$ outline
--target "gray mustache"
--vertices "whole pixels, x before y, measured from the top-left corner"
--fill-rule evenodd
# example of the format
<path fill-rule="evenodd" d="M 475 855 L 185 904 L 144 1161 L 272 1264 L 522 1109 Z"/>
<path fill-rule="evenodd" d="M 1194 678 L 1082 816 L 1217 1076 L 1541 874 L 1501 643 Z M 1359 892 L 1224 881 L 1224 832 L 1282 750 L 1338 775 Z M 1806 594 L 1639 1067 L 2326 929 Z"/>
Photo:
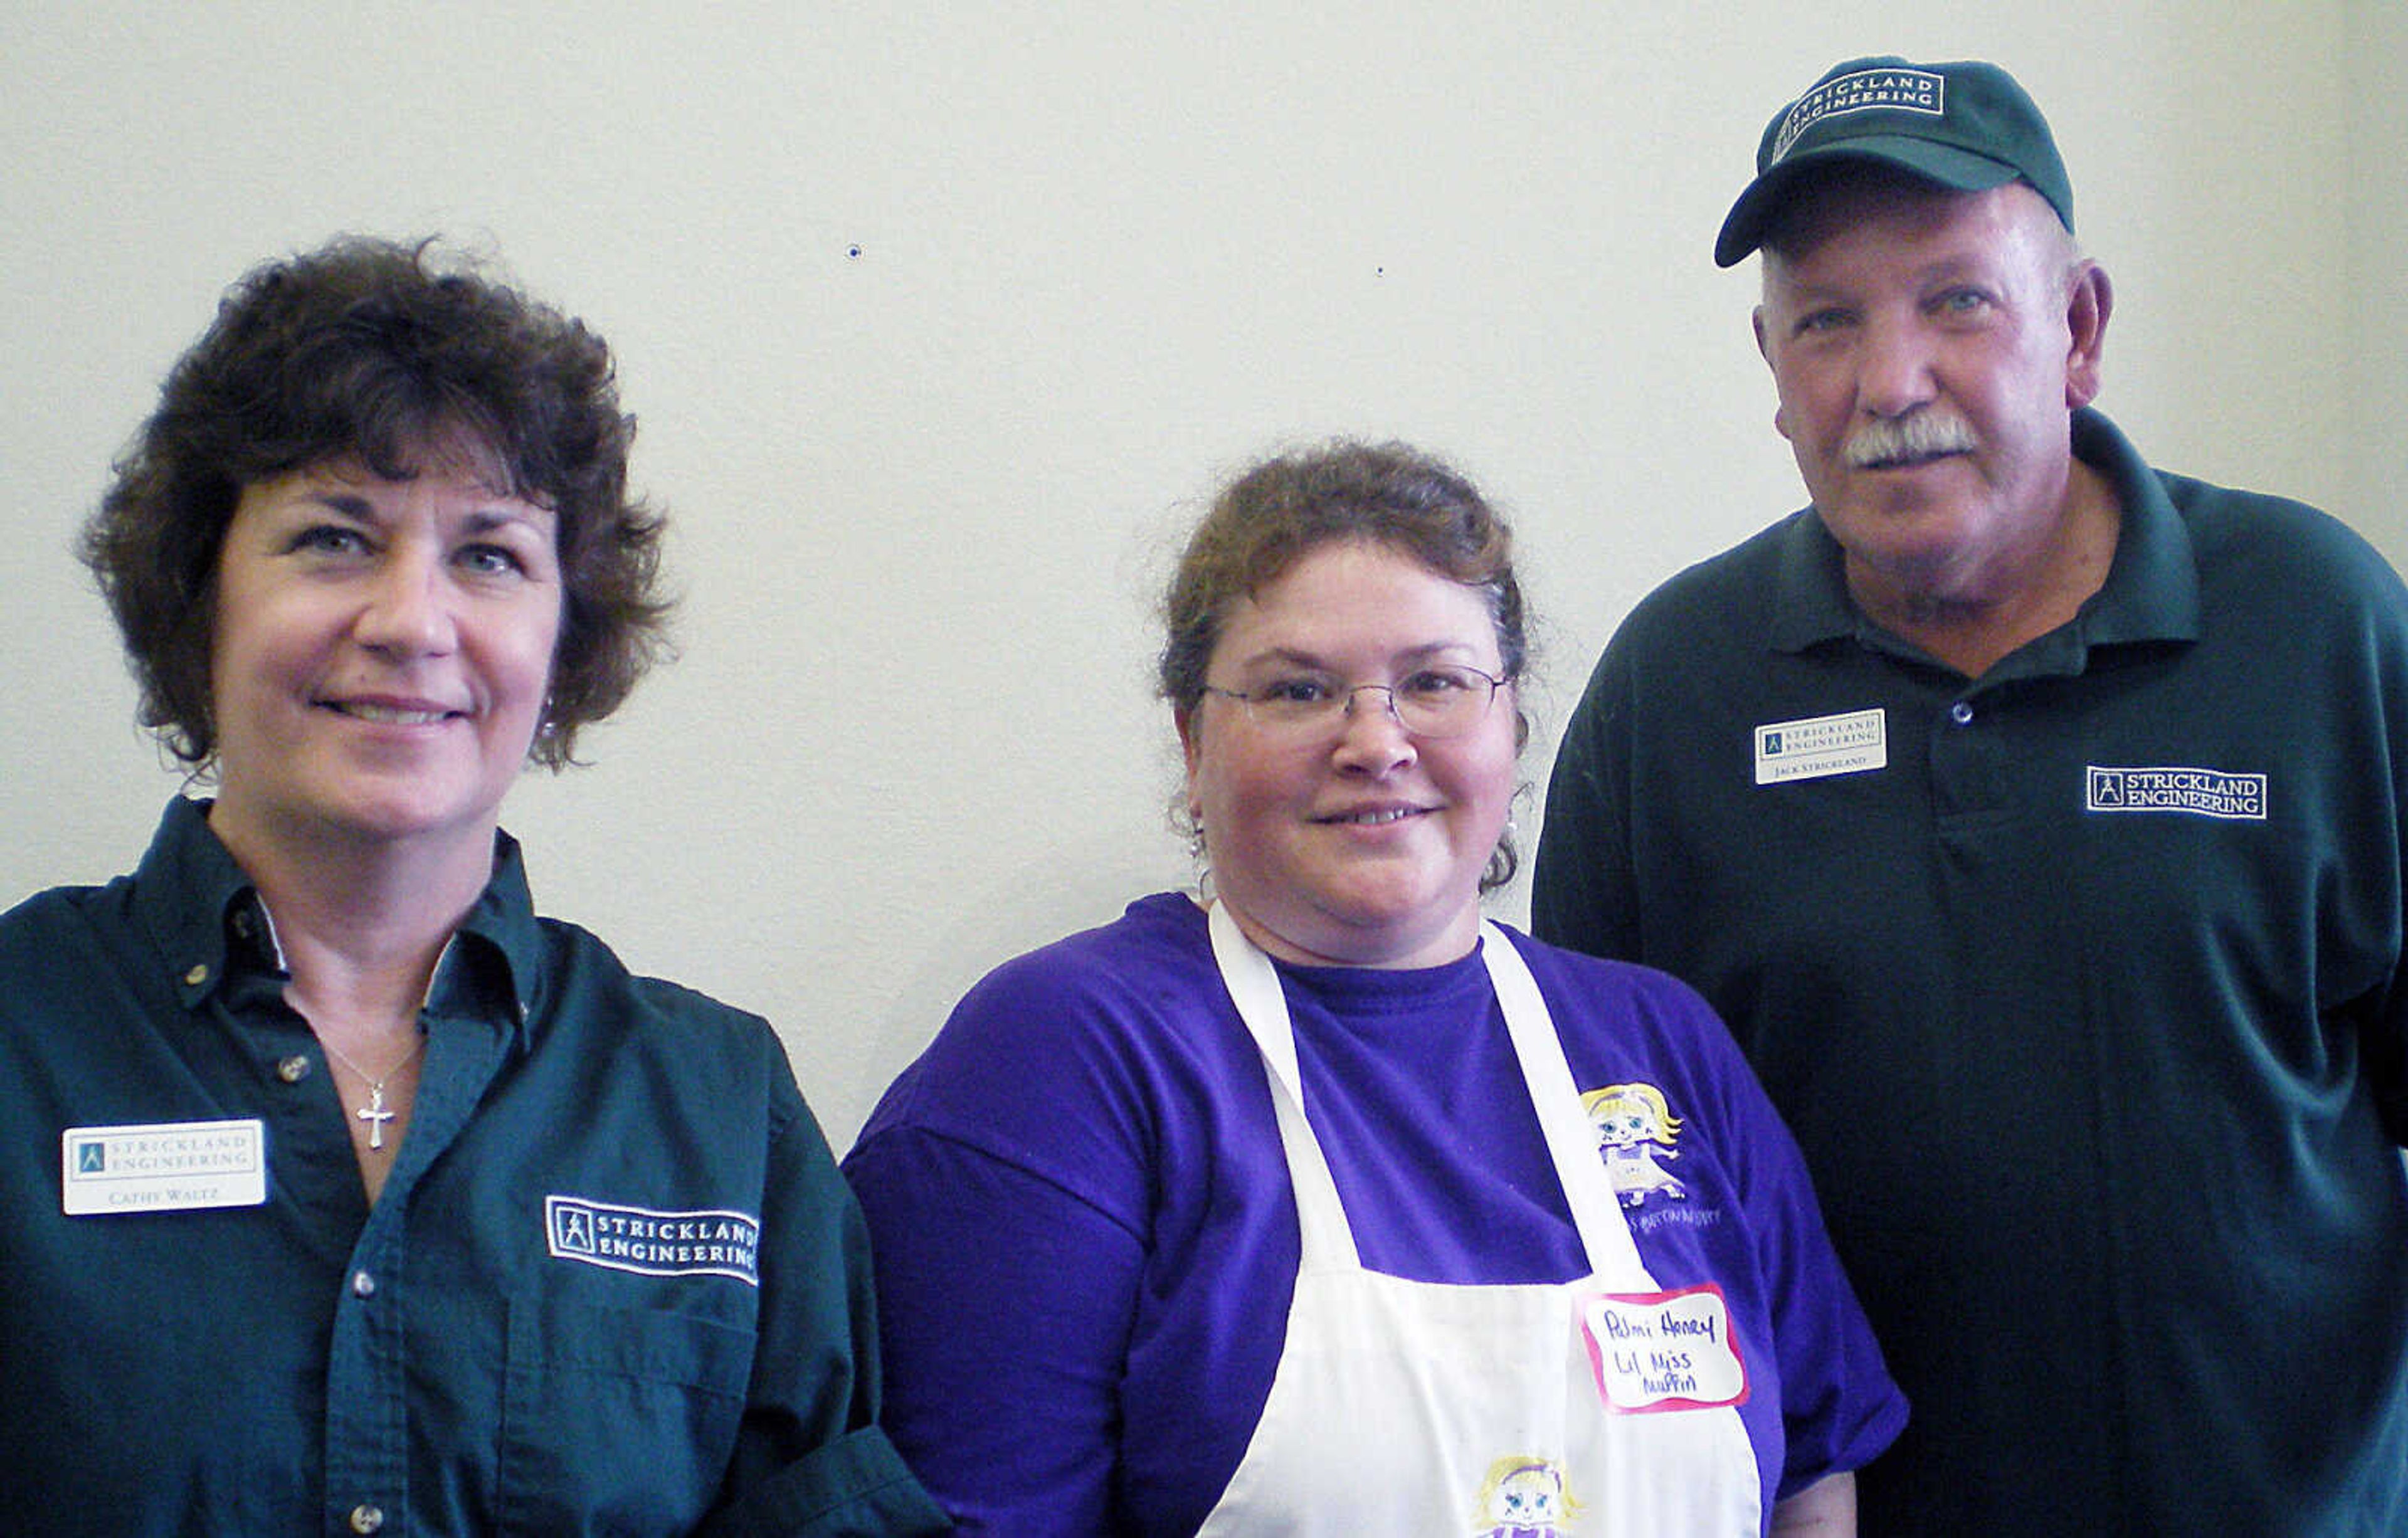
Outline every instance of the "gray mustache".
<path fill-rule="evenodd" d="M 1924 410 L 1900 418 L 1878 420 L 1848 437 L 1844 449 L 1849 464 L 1860 468 L 1884 463 L 1978 449 L 1979 438 L 1963 417 Z"/>

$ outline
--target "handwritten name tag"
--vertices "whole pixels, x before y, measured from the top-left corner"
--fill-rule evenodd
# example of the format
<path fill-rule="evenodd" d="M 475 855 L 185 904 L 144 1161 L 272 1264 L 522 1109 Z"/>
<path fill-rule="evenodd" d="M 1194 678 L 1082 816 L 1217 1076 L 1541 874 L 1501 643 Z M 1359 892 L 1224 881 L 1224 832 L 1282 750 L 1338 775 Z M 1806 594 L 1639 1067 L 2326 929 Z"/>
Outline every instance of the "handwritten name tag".
<path fill-rule="evenodd" d="M 1749 1394 L 1746 1372 L 1731 1330 L 1726 1301 L 1718 1286 L 1705 1286 L 1657 1294 L 1597 1294 L 1581 1302 L 1581 1324 L 1601 1398 L 1609 1410 L 1626 1414 L 1663 1413 L 1715 1408 L 1743 1403 Z"/>

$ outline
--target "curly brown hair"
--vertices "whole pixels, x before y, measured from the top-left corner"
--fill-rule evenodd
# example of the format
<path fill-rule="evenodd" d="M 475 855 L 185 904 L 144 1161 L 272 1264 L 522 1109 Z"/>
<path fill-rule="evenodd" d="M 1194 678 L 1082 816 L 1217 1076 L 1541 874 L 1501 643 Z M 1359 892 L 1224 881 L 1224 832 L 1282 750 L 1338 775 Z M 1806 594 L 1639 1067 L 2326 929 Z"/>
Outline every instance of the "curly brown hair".
<path fill-rule="evenodd" d="M 1236 602 L 1275 581 L 1302 558 L 1332 541 L 1359 540 L 1383 545 L 1412 558 L 1435 574 L 1478 591 L 1488 605 L 1506 676 L 1519 679 L 1529 663 L 1529 644 L 1523 594 L 1513 569 L 1511 529 L 1470 481 L 1446 463 L 1404 443 L 1341 440 L 1263 459 L 1240 474 L 1220 491 L 1191 534 L 1161 603 L 1166 639 L 1156 665 L 1156 691 L 1184 723 L 1203 697 L 1209 666 Z M 1481 884 L 1484 892 L 1504 885 L 1519 866 L 1510 832 L 1498 847 Z M 1517 748 L 1527 742 L 1530 723 L 1516 704 Z"/>
<path fill-rule="evenodd" d="M 565 602 L 545 718 L 531 756 L 555 770 L 572 762 L 576 731 L 615 710 L 664 648 L 669 602 L 657 591 L 663 519 L 626 489 L 635 420 L 620 410 L 611 354 L 598 335 L 461 260 L 436 263 L 432 240 L 405 244 L 345 235 L 312 252 L 258 265 L 230 289 L 212 324 L 167 374 L 158 407 L 137 432 L 78 545 L 115 615 L 141 693 L 139 716 L 180 760 L 199 766 L 213 758 L 216 741 L 210 677 L 217 560 L 243 488 L 337 458 L 354 458 L 385 479 L 410 479 L 438 446 L 462 441 L 507 491 L 556 513 Z"/>

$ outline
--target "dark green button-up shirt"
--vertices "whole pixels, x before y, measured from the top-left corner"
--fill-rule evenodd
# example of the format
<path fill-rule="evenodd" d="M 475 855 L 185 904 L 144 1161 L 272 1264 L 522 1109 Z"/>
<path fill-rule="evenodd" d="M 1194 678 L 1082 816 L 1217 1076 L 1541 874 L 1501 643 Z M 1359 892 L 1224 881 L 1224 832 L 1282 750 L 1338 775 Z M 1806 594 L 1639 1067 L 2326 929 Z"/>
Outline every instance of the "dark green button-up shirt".
<path fill-rule="evenodd" d="M 679 986 L 630 975 L 596 938 L 534 913 L 515 843 L 500 838 L 494 878 L 445 952 L 422 1013 L 426 1054 L 413 1113 L 378 1203 L 369 1207 L 322 1049 L 284 997 L 259 899 L 191 801 L 177 801 L 137 872 L 102 888 L 53 890 L 0 918 L 0 1528 L 18 1534 L 686 1533 L 710 1519 L 740 1533 L 906 1533 L 944 1528 L 876 1426 L 875 1331 L 861 1220 L 767 1024 Z M 251 1148 L 264 1160 L 265 1201 L 174 1177 L 174 1169 Z M 196 1125 L 197 1133 L 130 1134 L 127 1128 Z"/>

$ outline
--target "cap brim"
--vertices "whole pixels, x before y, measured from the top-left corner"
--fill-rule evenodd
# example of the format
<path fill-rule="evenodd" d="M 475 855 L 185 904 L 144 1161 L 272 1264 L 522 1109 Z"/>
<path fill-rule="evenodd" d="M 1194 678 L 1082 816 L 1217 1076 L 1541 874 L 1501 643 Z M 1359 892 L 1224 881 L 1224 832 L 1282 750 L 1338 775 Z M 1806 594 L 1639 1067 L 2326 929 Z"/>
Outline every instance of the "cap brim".
<path fill-rule="evenodd" d="M 1847 161 L 1870 162 L 1893 165 L 1921 178 L 1959 191 L 1984 191 L 2016 179 L 2020 173 L 2011 165 L 1970 151 L 1915 137 L 1870 135 L 1795 155 L 1759 176 L 1737 199 L 1718 234 L 1713 257 L 1718 267 L 1733 267 L 1757 249 L 1794 186 L 1801 178 Z"/>

